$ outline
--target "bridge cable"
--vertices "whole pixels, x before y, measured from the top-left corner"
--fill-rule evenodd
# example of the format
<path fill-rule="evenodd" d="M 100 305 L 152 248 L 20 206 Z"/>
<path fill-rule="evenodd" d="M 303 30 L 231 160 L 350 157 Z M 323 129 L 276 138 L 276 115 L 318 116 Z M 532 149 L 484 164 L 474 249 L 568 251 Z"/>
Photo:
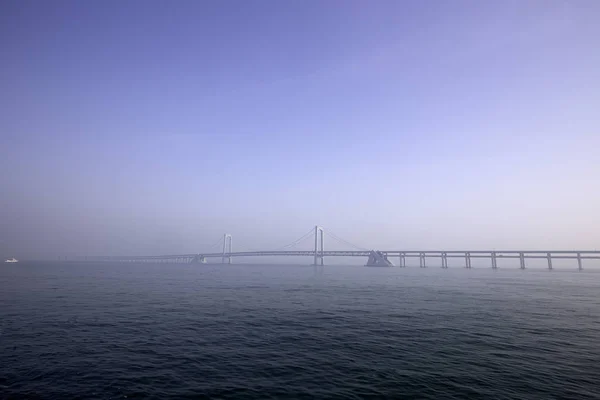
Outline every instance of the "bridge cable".
<path fill-rule="evenodd" d="M 219 240 L 211 245 L 209 246 L 199 246 L 205 249 L 210 250 L 214 248 L 216 248 L 218 249 L 220 244 L 223 242 L 223 236 L 221 236 Z"/>
<path fill-rule="evenodd" d="M 361 251 L 368 251 L 369 249 L 356 245 L 346 240 L 339 237 L 332 232 L 328 231 L 329 230 L 324 230 L 325 234 L 330 237 L 342 243 Z"/>
<path fill-rule="evenodd" d="M 275 250 L 274 251 L 282 250 L 288 248 L 293 247 L 309 238 L 314 235 L 313 234 L 314 229 L 311 229 L 311 231 L 305 234 L 299 238 L 294 241 L 283 246 L 279 247 Z"/>
<path fill-rule="evenodd" d="M 311 233 L 306 235 L 302 238 L 293 243 L 290 244 L 287 248 L 291 249 L 292 248 L 296 249 L 296 246 L 304 242 L 306 242 L 307 239 L 311 241 L 311 243 L 314 236 L 315 235 Z"/>
<path fill-rule="evenodd" d="M 314 228 L 311 228 L 310 230 L 299 238 L 294 241 L 283 246 L 279 247 L 272 251 L 277 251 L 282 250 L 286 248 L 292 247 L 307 239 L 308 237 L 313 236 L 314 236 Z"/>

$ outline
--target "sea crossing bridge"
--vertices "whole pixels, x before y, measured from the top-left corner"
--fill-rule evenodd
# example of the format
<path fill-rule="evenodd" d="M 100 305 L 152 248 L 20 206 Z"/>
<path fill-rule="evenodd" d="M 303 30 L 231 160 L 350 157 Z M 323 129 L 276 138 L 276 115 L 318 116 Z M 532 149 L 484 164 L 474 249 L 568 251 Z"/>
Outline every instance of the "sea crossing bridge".
<path fill-rule="evenodd" d="M 594 250 L 462 250 L 371 250 L 357 246 L 318 226 L 315 227 L 298 239 L 275 250 L 263 251 L 242 251 L 234 252 L 232 246 L 232 236 L 228 234 L 223 235 L 218 242 L 210 247 L 223 247 L 218 251 L 188 254 L 144 256 L 93 256 L 79 257 L 80 260 L 93 261 L 132 262 L 145 262 L 164 263 L 168 262 L 183 263 L 205 263 L 211 259 L 216 259 L 222 263 L 231 264 L 233 259 L 239 257 L 263 257 L 308 256 L 313 258 L 313 265 L 324 265 L 324 257 L 360 257 L 367 258 L 366 266 L 394 266 L 392 260 L 398 259 L 398 266 L 405 267 L 407 259 L 418 259 L 420 268 L 436 265 L 448 269 L 448 259 L 461 259 L 464 263 L 464 267 L 471 268 L 473 259 L 488 259 L 492 269 L 498 268 L 498 259 L 513 259 L 518 260 L 518 266 L 524 270 L 526 266 L 526 260 L 537 259 L 544 259 L 549 270 L 553 269 L 553 260 L 568 259 L 575 260 L 579 270 L 583 270 L 583 260 L 590 259 L 600 260 L 600 251 Z M 324 239 L 325 235 L 337 242 L 353 248 L 353 250 L 324 250 Z M 314 248 L 310 250 L 295 250 L 295 246 L 309 240 L 314 240 Z"/>

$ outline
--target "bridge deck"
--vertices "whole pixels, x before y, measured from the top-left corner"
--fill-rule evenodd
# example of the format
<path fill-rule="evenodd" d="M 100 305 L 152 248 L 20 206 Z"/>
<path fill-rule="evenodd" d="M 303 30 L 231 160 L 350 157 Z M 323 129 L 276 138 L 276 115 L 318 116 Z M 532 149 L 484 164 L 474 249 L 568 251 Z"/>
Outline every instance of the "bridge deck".
<path fill-rule="evenodd" d="M 569 259 L 600 259 L 600 251 L 596 250 L 446 250 L 386 250 L 381 252 L 389 257 L 424 258 L 489 258 L 493 257 L 500 258 L 540 258 L 547 259 L 549 254 L 552 259 L 564 258 Z M 146 260 L 191 259 L 198 257 L 210 258 L 284 256 L 314 256 L 315 251 L 249 251 L 245 252 L 217 253 L 205 253 L 170 255 L 136 256 L 83 257 L 87 260 Z M 318 256 L 329 257 L 368 257 L 371 251 L 324 251 L 318 252 Z"/>

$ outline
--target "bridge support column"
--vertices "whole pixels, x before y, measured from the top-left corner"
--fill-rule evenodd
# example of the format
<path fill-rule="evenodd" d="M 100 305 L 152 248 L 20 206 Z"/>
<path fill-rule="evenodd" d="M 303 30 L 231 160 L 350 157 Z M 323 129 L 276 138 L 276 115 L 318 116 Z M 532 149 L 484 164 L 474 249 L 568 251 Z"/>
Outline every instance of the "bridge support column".
<path fill-rule="evenodd" d="M 447 253 L 443 252 L 445 253 L 442 253 L 442 268 L 448 268 L 448 266 Z"/>
<path fill-rule="evenodd" d="M 470 269 L 471 267 L 471 256 L 469 252 L 466 252 L 465 255 L 466 268 Z"/>
<path fill-rule="evenodd" d="M 525 258 L 524 253 L 521 252 L 519 255 L 520 261 L 520 269 L 525 269 Z"/>
<path fill-rule="evenodd" d="M 419 257 L 420 259 L 420 268 L 426 268 L 426 260 L 425 253 L 420 253 Z"/>
<path fill-rule="evenodd" d="M 578 267 L 579 271 L 583 270 L 582 265 L 581 253 L 577 253 Z"/>
<path fill-rule="evenodd" d="M 399 267 L 406 267 L 406 260 L 405 253 L 401 252 L 400 254 L 399 252 Z"/>
<path fill-rule="evenodd" d="M 492 252 L 491 254 L 492 262 L 492 269 L 497 269 L 497 256 L 496 252 Z"/>
<path fill-rule="evenodd" d="M 222 261 L 223 265 L 225 263 L 225 259 L 227 259 L 227 263 L 230 264 L 232 263 L 231 257 L 232 249 L 232 236 L 229 234 L 224 234 L 223 241 L 223 246 Z"/>
<path fill-rule="evenodd" d="M 548 267 L 549 270 L 552 270 L 552 260 L 551 253 L 547 253 L 547 257 Z"/>
<path fill-rule="evenodd" d="M 320 263 L 322 267 L 324 264 L 324 233 L 322 229 L 321 228 L 320 242 L 321 250 Z"/>
<path fill-rule="evenodd" d="M 324 264 L 324 232 L 323 227 L 315 226 L 314 236 L 315 240 L 314 255 L 314 261 L 313 265 L 318 266 L 320 258 L 320 265 L 323 266 Z M 320 251 L 319 248 L 319 242 L 320 244 Z M 318 237 L 320 233 L 320 238 Z"/>

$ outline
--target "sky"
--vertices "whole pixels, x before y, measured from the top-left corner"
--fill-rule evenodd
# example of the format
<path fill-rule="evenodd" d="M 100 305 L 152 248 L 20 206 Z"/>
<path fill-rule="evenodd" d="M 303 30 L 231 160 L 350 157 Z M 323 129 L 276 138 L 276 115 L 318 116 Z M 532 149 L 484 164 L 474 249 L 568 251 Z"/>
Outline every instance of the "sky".
<path fill-rule="evenodd" d="M 63 255 L 135 255 L 203 252 L 224 233 L 233 234 L 235 250 L 274 249 L 299 237 L 316 224 L 355 244 L 374 249 L 600 249 L 600 23 L 600 2 L 594 0 L 420 1 L 295 0 L 283 1 L 51 1 L 5 0 L 0 5 L 0 255 L 4 257 L 39 258 Z M 330 250 L 346 248 L 327 241 Z"/>

